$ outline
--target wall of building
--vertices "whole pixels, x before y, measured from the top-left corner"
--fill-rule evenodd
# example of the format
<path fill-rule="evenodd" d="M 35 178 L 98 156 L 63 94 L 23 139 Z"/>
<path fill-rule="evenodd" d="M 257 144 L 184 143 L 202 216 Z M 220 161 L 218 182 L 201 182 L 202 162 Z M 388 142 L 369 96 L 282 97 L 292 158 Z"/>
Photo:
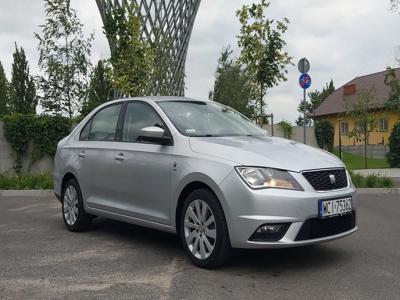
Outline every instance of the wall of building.
<path fill-rule="evenodd" d="M 11 175 L 15 174 L 15 154 L 10 145 L 5 137 L 4 132 L 3 123 L 4 122 L 0 121 L 0 174 L 6 174 Z M 22 166 L 22 173 L 31 173 L 35 174 L 46 173 L 51 173 L 53 169 L 53 160 L 49 157 L 45 157 L 32 164 L 30 158 L 32 154 L 32 146 L 30 146 L 28 150 L 27 157 L 23 159 Z"/>
<path fill-rule="evenodd" d="M 373 116 L 377 123 L 381 118 L 387 119 L 388 123 L 388 130 L 384 131 L 380 131 L 378 126 L 374 131 L 370 133 L 369 140 L 369 145 L 376 145 L 381 144 L 388 145 L 391 132 L 395 124 L 399 122 L 399 118 L 396 114 L 389 112 L 378 112 Z M 344 122 L 348 123 L 349 131 L 350 131 L 354 128 L 355 120 L 347 117 L 332 116 L 324 119 L 331 122 L 335 129 L 335 140 L 334 145 L 339 147 L 339 141 L 340 123 Z M 350 138 L 345 135 L 342 135 L 342 145 L 346 146 L 359 145 L 363 144 L 363 141 L 358 141 L 354 138 Z"/>
<path fill-rule="evenodd" d="M 306 127 L 306 144 L 311 146 L 318 147 L 319 147 L 315 136 L 315 128 L 313 127 Z M 303 135 L 303 131 L 304 133 L 303 127 L 295 126 L 293 128 L 293 134 L 291 138 L 291 140 L 298 142 L 303 143 L 304 138 Z M 274 125 L 274 136 L 283 138 L 287 138 L 284 134 L 284 130 L 278 125 Z M 272 133 L 271 126 L 272 125 L 265 125 L 264 127 L 270 134 Z"/>

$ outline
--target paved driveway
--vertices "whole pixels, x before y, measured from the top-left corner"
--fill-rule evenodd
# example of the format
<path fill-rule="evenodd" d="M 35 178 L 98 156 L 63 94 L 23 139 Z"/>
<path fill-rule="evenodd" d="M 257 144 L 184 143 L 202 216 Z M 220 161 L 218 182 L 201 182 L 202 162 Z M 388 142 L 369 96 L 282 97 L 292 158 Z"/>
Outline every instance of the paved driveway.
<path fill-rule="evenodd" d="M 229 266 L 219 270 L 211 271 L 195 268 L 188 262 L 175 236 L 103 219 L 96 220 L 91 231 L 79 235 L 65 231 L 60 214 L 60 206 L 53 197 L 24 198 L 0 197 L 0 299 L 45 299 L 49 298 L 86 299 L 98 298 L 137 299 L 275 299 L 400 299 L 400 195 L 392 195 L 361 196 L 359 207 L 359 232 L 346 239 L 327 244 L 297 249 L 254 251 L 242 251 Z"/>

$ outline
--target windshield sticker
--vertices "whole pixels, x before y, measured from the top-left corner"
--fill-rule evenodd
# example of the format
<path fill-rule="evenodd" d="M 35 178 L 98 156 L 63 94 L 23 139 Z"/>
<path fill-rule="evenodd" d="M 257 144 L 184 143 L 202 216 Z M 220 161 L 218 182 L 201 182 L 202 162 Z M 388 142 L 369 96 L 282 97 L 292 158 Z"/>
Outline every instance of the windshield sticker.
<path fill-rule="evenodd" d="M 188 134 L 195 134 L 196 132 L 196 130 L 194 129 L 185 129 L 185 133 Z"/>

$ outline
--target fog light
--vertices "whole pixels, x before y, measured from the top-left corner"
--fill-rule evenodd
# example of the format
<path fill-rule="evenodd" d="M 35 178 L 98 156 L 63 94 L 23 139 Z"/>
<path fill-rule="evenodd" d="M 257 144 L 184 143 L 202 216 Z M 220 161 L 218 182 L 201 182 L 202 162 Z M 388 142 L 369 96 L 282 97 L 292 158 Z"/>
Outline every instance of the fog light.
<path fill-rule="evenodd" d="M 275 234 L 280 232 L 282 227 L 283 226 L 279 224 L 277 225 L 267 224 L 260 227 L 259 228 L 256 232 L 258 233 Z"/>
<path fill-rule="evenodd" d="M 264 224 L 257 229 L 250 238 L 249 240 L 251 241 L 262 242 L 276 242 L 280 240 L 286 233 L 289 228 L 291 223 L 283 223 L 279 224 Z"/>

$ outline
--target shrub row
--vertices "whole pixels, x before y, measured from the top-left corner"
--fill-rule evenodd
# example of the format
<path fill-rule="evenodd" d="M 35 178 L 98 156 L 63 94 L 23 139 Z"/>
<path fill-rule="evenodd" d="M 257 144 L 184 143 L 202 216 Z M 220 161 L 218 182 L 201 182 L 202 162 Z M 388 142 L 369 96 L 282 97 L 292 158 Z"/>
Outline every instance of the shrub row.
<path fill-rule="evenodd" d="M 29 158 L 31 164 L 46 155 L 54 157 L 58 142 L 63 138 L 69 134 L 71 127 L 71 119 L 60 116 L 56 116 L 42 115 L 43 116 L 31 115 L 16 114 L 3 117 L 5 136 L 16 154 L 15 171 L 20 174 L 22 166 L 22 159 L 27 156 L 28 146 L 31 141 L 33 146 L 32 153 L 32 157 Z"/>
<path fill-rule="evenodd" d="M 390 150 L 388 154 L 387 153 L 387 158 L 389 163 L 392 168 L 400 168 L 400 123 L 397 123 L 394 127 L 391 134 L 390 138 L 390 142 L 389 147 L 390 145 Z"/>
<path fill-rule="evenodd" d="M 350 172 L 353 184 L 358 188 L 393 188 L 394 186 L 392 179 L 385 177 L 380 177 L 374 174 L 366 176 L 362 176 L 362 175 L 351 172 Z"/>
<path fill-rule="evenodd" d="M 49 174 L 45 173 L 46 174 L 34 175 L 10 176 L 0 175 L 0 190 L 34 190 L 53 189 L 53 182 L 52 178 Z"/>

